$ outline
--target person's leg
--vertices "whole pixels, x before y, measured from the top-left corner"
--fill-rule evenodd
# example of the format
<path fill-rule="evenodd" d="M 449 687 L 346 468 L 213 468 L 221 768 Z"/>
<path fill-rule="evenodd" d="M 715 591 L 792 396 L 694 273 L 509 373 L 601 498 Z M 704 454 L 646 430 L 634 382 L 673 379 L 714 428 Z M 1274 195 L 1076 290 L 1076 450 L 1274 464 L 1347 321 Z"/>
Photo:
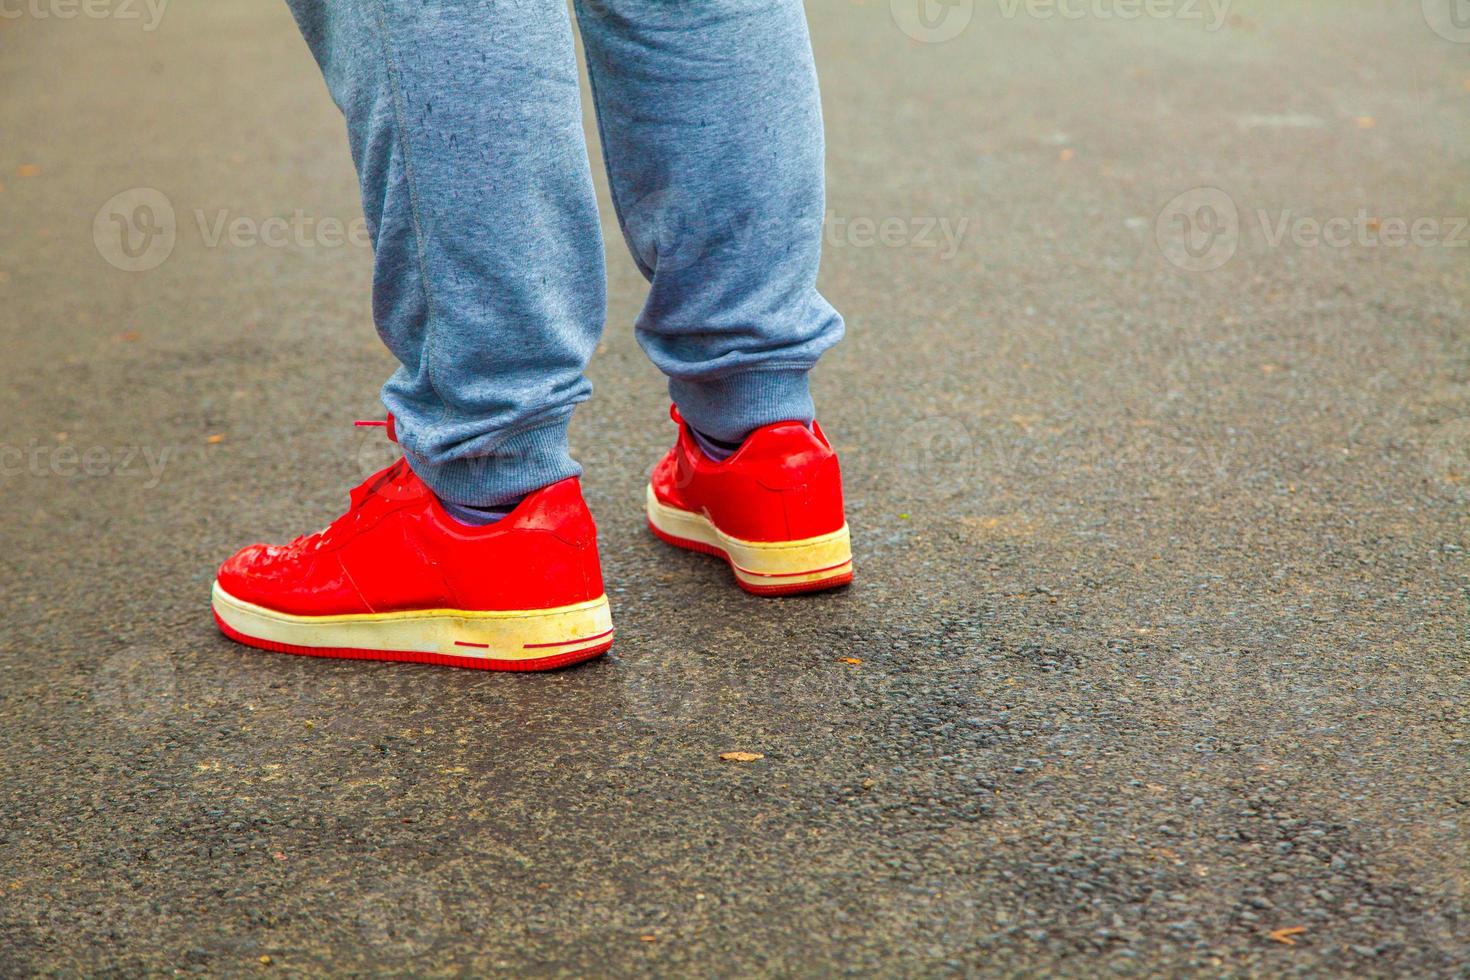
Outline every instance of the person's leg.
<path fill-rule="evenodd" d="M 492 3 L 407 0 L 288 0 L 344 116 L 375 251 L 373 310 L 378 332 L 402 364 L 381 392 L 410 465 L 441 499 L 452 505 L 495 506 L 580 472 L 566 450 L 566 426 L 573 407 L 591 393 L 582 373 L 603 327 L 605 286 L 601 235 L 583 134 L 575 54 L 565 6 L 557 0 L 498 0 Z"/>
<path fill-rule="evenodd" d="M 373 313 L 380 334 L 402 364 L 382 391 L 405 455 L 352 490 L 348 511 L 322 531 L 279 545 L 253 544 L 223 562 L 212 587 L 212 611 L 224 635 L 252 647 L 308 655 L 407 661 L 499 670 L 548 670 L 601 655 L 614 642 L 610 607 L 603 587 L 594 526 L 567 450 L 565 430 L 572 407 L 590 392 L 582 373 L 605 317 L 603 254 L 583 135 L 572 36 L 562 0 L 289 0 L 344 115 L 375 251 Z"/>
<path fill-rule="evenodd" d="M 668 3 L 651 0 L 577 0 L 578 22 L 584 41 L 613 196 L 625 237 L 652 289 L 636 324 L 640 343 L 668 378 L 671 396 L 689 425 L 712 439 L 737 444 L 759 426 L 786 420 L 811 421 L 814 413 L 806 375 L 815 362 L 842 335 L 842 319 L 816 289 L 824 213 L 822 121 L 809 39 L 801 0 L 701 0 L 697 3 Z"/>
<path fill-rule="evenodd" d="M 645 495 L 651 531 L 670 544 L 726 558 L 741 588 L 760 595 L 776 596 L 830 589 L 852 581 L 853 566 L 836 453 L 814 421 L 807 374 L 820 355 L 842 336 L 842 320 L 816 289 L 824 213 L 822 121 L 811 51 L 801 0 L 703 0 L 697 3 L 662 3 L 651 0 L 576 0 L 612 190 L 624 236 L 652 288 L 637 322 L 639 341 L 668 380 L 681 432 L 674 448 L 655 466 Z"/>

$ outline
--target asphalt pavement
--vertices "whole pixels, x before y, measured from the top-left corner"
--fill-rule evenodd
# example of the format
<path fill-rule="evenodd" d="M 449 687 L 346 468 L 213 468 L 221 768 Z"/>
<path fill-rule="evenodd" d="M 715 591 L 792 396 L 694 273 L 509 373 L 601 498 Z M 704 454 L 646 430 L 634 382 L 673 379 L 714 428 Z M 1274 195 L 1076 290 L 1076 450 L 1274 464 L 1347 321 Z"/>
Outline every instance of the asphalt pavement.
<path fill-rule="evenodd" d="M 645 289 L 605 206 L 611 292 L 608 327 L 573 427 L 619 632 L 611 655 L 566 672 L 521 676 L 271 655 L 218 637 L 207 609 L 213 570 L 237 546 L 321 527 L 384 456 L 380 435 L 350 423 L 380 415 L 376 391 L 392 365 L 370 326 L 369 261 L 342 124 L 283 4 L 234 0 L 16 0 L 0 16 L 0 328 L 4 340 L 0 499 L 0 975 L 424 975 L 1470 975 L 1470 230 L 1470 36 L 1446 2 L 965 0 L 919 8 L 901 0 L 813 0 L 809 7 L 827 114 L 829 217 L 822 286 L 849 326 L 815 376 L 819 413 L 844 462 L 858 576 L 850 590 L 788 602 L 744 596 L 718 562 L 661 546 L 642 526 L 642 485 L 672 435 L 662 384 L 630 329 Z"/>

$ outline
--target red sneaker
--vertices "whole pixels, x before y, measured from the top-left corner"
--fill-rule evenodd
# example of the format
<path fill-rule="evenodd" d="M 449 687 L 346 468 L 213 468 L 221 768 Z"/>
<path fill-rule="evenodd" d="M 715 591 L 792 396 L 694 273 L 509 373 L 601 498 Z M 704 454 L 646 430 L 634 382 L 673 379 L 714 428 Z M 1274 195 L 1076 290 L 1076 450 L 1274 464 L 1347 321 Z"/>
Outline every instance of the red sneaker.
<path fill-rule="evenodd" d="M 681 428 L 675 446 L 654 469 L 645 498 L 651 532 L 670 544 L 723 557 L 730 565 L 741 588 L 758 595 L 774 596 L 823 590 L 847 584 L 853 577 L 849 532 L 844 514 L 838 458 L 818 425 L 809 429 L 800 422 L 780 422 L 755 430 L 732 456 L 720 463 L 712 460 L 699 448 L 676 408 L 670 414 Z"/>
<path fill-rule="evenodd" d="M 601 577 L 594 523 L 573 477 L 529 494 L 511 514 L 489 527 L 468 527 L 449 517 L 433 494 L 401 458 L 352 490 L 349 510 L 326 529 L 283 546 L 251 545 L 222 564 L 213 587 L 213 613 L 222 633 L 244 644 L 276 651 L 320 656 L 418 662 L 494 670 L 547 670 L 602 655 L 613 643 L 613 627 Z"/>

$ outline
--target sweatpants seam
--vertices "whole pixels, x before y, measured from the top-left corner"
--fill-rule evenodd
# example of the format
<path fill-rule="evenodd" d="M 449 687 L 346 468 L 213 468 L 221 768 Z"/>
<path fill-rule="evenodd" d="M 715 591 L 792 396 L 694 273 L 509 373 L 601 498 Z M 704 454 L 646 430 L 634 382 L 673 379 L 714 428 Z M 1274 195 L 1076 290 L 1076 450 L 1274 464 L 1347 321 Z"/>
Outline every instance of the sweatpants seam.
<path fill-rule="evenodd" d="M 378 0 L 376 5 L 380 44 L 388 79 L 396 129 L 395 138 L 404 162 L 404 178 L 407 188 L 410 212 L 420 276 L 420 288 L 424 296 L 427 321 L 421 353 L 421 360 L 430 390 L 446 409 L 447 403 L 440 393 L 434 380 L 432 353 L 436 323 L 435 304 L 426 262 L 426 250 L 422 232 L 421 214 L 412 159 L 406 136 L 406 114 L 403 104 L 398 71 L 391 53 L 387 23 L 386 0 Z"/>

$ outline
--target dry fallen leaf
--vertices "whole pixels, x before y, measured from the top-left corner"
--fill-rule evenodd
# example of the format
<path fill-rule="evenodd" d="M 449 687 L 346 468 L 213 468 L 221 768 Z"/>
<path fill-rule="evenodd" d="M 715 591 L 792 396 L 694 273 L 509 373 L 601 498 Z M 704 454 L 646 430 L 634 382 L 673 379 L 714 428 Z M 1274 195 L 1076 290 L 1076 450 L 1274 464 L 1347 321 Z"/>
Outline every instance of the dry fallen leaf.
<path fill-rule="evenodd" d="M 750 762 L 759 760 L 764 758 L 764 754 L 739 751 L 728 751 L 720 754 L 720 759 L 728 761 L 745 762 Z"/>
<path fill-rule="evenodd" d="M 1273 940 L 1291 946 L 1296 945 L 1295 939 L 1290 937 L 1302 934 L 1306 932 L 1306 927 L 1300 926 L 1282 928 L 1271 931 L 1268 935 Z"/>

